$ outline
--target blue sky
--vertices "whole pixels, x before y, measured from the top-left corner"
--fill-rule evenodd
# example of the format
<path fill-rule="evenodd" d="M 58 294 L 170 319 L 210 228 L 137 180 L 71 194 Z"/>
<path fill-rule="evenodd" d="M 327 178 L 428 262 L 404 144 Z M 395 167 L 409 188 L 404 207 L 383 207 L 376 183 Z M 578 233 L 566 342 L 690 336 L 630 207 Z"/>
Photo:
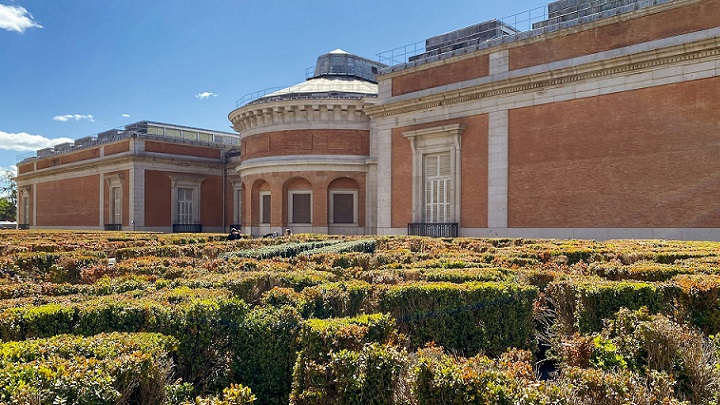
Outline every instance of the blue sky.
<path fill-rule="evenodd" d="M 338 48 L 374 60 L 383 52 L 486 20 L 519 14 L 521 22 L 531 8 L 536 16 L 548 2 L 544 0 L 501 1 L 459 0 L 403 0 L 351 2 L 324 0 L 269 0 L 257 1 L 235 0 L 105 0 L 0 0 L 0 168 L 13 170 L 19 155 L 137 121 L 150 120 L 231 132 L 227 115 L 243 95 L 268 88 L 295 84 L 305 80 L 305 69 L 315 64 L 317 56 Z"/>

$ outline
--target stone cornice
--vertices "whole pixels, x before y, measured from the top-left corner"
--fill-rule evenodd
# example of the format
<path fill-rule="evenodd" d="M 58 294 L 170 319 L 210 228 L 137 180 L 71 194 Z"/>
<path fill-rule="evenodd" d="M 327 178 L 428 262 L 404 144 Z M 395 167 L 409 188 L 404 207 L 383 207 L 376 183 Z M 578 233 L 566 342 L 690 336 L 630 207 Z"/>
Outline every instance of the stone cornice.
<path fill-rule="evenodd" d="M 395 102 L 366 107 L 364 112 L 375 118 L 384 117 L 470 101 L 528 91 L 537 91 L 547 87 L 561 86 L 580 81 L 647 71 L 655 69 L 661 66 L 716 59 L 720 58 L 720 38 L 716 37 L 688 44 L 684 44 L 594 62 L 576 66 L 571 66 L 529 75 L 522 75 L 503 80 L 489 81 L 484 83 Z"/>
<path fill-rule="evenodd" d="M 241 163 L 236 169 L 241 176 L 266 173 L 279 172 L 302 171 L 339 171 L 368 172 L 368 157 L 348 156 L 326 157 L 309 155 L 307 156 L 297 156 L 278 158 L 264 158 L 254 159 Z"/>
<path fill-rule="evenodd" d="M 229 117 L 234 129 L 242 135 L 246 132 L 254 129 L 258 131 L 271 130 L 272 127 L 294 125 L 299 127 L 317 122 L 322 122 L 330 129 L 334 124 L 346 127 L 350 124 L 355 123 L 367 125 L 369 119 L 362 110 L 364 99 L 308 99 L 306 100 L 288 100 L 251 105 L 247 105 L 231 112 Z"/>
<path fill-rule="evenodd" d="M 164 157 L 160 157 L 155 154 L 143 154 L 137 155 L 130 152 L 126 152 L 121 154 L 81 161 L 58 166 L 41 169 L 31 172 L 25 173 L 16 177 L 17 181 L 22 183 L 32 181 L 41 180 L 46 177 L 79 173 L 83 175 L 98 174 L 110 171 L 127 170 L 137 163 L 157 163 L 179 167 L 193 167 L 218 168 L 222 169 L 225 165 L 218 160 L 215 164 L 207 161 L 179 160 L 175 154 L 173 158 Z"/>

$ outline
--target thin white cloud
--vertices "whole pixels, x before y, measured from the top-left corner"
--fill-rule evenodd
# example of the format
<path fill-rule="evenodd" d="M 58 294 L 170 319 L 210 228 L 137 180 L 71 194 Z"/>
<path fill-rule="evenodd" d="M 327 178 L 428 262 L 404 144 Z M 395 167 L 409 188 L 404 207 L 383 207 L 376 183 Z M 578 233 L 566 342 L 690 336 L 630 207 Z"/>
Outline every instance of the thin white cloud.
<path fill-rule="evenodd" d="M 20 133 L 7 133 L 0 130 L 0 149 L 25 152 L 28 151 L 34 151 L 67 142 L 73 142 L 73 139 L 65 138 L 58 138 L 52 139 L 37 135 L 33 135 L 22 132 Z"/>
<path fill-rule="evenodd" d="M 53 117 L 53 120 L 64 122 L 66 122 L 70 120 L 73 120 L 78 121 L 82 119 L 86 119 L 92 122 L 95 122 L 93 117 L 94 116 L 90 115 L 68 114 L 67 115 L 57 116 Z"/>
<path fill-rule="evenodd" d="M 131 116 L 128 114 L 122 114 L 121 116 L 125 118 L 127 118 Z"/>
<path fill-rule="evenodd" d="M 196 95 L 195 96 L 196 98 L 201 99 L 207 99 L 211 97 L 217 97 L 217 94 L 215 94 L 211 92 L 203 92 Z"/>
<path fill-rule="evenodd" d="M 13 6 L 0 4 L 0 28 L 9 31 L 14 31 L 22 33 L 29 28 L 42 28 L 42 26 L 34 21 L 32 16 L 25 8 L 18 6 Z"/>
<path fill-rule="evenodd" d="M 0 166 L 0 179 L 3 177 L 6 172 L 10 172 L 14 174 L 15 176 L 17 173 L 17 166 L 15 165 L 10 165 L 10 167 L 8 168 Z"/>

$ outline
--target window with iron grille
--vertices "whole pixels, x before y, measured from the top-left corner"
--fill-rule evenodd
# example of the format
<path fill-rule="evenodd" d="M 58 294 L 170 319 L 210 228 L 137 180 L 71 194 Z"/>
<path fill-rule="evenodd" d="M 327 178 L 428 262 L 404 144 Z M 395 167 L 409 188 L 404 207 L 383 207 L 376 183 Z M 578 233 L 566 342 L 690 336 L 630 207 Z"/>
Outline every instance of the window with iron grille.
<path fill-rule="evenodd" d="M 443 223 L 450 221 L 451 205 L 451 200 L 449 192 L 449 188 L 451 180 L 450 153 L 439 153 L 441 154 L 424 155 L 424 194 L 425 216 L 424 221 L 431 223 Z"/>
<path fill-rule="evenodd" d="M 194 224 L 193 196 L 194 189 L 188 188 L 177 188 L 177 219 L 176 223 L 181 224 Z"/>
<path fill-rule="evenodd" d="M 111 219 L 113 224 L 122 224 L 122 187 L 111 187 L 111 199 L 112 205 L 111 209 L 112 217 Z"/>

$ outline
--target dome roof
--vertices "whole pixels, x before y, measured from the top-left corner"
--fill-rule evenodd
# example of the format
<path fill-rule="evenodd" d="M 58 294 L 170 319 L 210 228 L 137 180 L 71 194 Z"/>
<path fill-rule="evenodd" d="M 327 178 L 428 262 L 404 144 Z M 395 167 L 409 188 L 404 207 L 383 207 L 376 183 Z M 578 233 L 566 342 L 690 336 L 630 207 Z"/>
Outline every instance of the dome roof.
<path fill-rule="evenodd" d="M 271 101 L 310 98 L 346 98 L 355 99 L 370 96 L 377 96 L 378 88 L 375 76 L 385 65 L 345 52 L 339 48 L 329 53 L 318 57 L 313 77 L 301 83 L 273 92 L 255 100 L 251 104 Z"/>

